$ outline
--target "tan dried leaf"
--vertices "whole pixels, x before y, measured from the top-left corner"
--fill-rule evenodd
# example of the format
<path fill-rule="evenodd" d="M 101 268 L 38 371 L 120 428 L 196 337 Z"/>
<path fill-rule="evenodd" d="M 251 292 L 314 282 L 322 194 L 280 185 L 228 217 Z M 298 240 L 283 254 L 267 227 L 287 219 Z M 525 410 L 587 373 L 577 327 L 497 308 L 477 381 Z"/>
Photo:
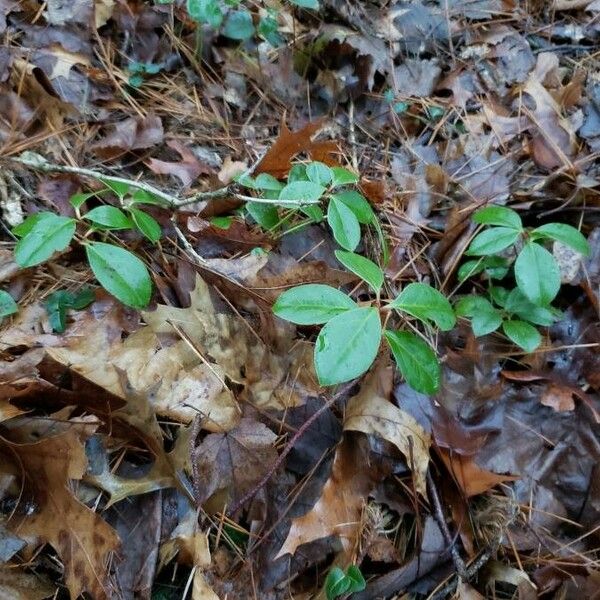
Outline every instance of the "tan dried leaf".
<path fill-rule="evenodd" d="M 393 369 L 384 365 L 381 360 L 376 367 L 366 378 L 358 394 L 350 399 L 347 406 L 344 422 L 344 430 L 352 430 L 376 435 L 395 445 L 404 455 L 409 466 L 413 471 L 416 490 L 425 496 L 426 492 L 426 476 L 429 460 L 430 435 L 424 430 L 412 416 L 400 409 L 389 401 L 393 378 Z"/>

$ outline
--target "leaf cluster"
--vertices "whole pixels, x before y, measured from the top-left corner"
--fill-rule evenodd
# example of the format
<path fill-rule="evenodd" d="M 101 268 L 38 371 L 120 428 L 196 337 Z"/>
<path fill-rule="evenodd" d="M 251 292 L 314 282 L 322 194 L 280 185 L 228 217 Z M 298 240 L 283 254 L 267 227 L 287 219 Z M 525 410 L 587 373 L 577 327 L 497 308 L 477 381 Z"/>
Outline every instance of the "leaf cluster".
<path fill-rule="evenodd" d="M 359 568 L 355 565 L 350 565 L 345 572 L 340 568 L 336 566 L 331 569 L 328 574 L 325 583 L 325 591 L 327 600 L 334 600 L 341 596 L 357 592 L 362 591 L 366 588 L 366 582 Z"/>

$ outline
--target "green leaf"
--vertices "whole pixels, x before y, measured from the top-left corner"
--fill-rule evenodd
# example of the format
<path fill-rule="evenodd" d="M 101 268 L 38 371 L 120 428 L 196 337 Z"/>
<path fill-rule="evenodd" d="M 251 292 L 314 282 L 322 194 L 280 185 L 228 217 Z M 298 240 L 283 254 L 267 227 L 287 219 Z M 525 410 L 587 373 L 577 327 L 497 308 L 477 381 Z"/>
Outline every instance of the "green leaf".
<path fill-rule="evenodd" d="M 95 300 L 95 295 L 92 289 L 88 288 L 84 288 L 78 293 L 72 297 L 71 304 L 71 308 L 78 310 L 85 308 Z"/>
<path fill-rule="evenodd" d="M 520 232 L 522 229 L 522 222 L 518 213 L 513 210 L 503 206 L 489 205 L 475 212 L 472 218 L 474 222 L 479 224 L 501 226 L 519 230 Z"/>
<path fill-rule="evenodd" d="M 116 230 L 125 229 L 131 229 L 133 225 L 131 221 L 123 211 L 116 207 L 108 205 L 102 205 L 92 209 L 82 217 L 92 222 L 96 226 L 105 229 L 112 229 Z"/>
<path fill-rule="evenodd" d="M 279 27 L 277 20 L 270 16 L 265 16 L 260 19 L 257 29 L 259 35 L 263 37 L 269 44 L 275 48 L 281 46 L 285 41 L 278 31 Z"/>
<path fill-rule="evenodd" d="M 151 242 L 155 243 L 160 239 L 162 232 L 160 225 L 152 216 L 143 211 L 133 207 L 129 209 L 133 221 L 138 230 Z"/>
<path fill-rule="evenodd" d="M 254 181 L 254 189 L 268 190 L 279 191 L 284 188 L 284 184 L 277 179 L 271 175 L 267 173 L 260 173 Z"/>
<path fill-rule="evenodd" d="M 325 190 L 323 186 L 310 181 L 296 181 L 287 184 L 281 191 L 279 195 L 282 205 L 287 201 L 298 203 L 298 202 L 307 203 L 318 203 Z"/>
<path fill-rule="evenodd" d="M 288 0 L 293 4 L 301 8 L 316 10 L 319 10 L 320 5 L 318 0 Z"/>
<path fill-rule="evenodd" d="M 159 197 L 145 190 L 141 189 L 136 189 L 131 196 L 130 202 L 133 204 L 147 204 L 156 205 L 164 207 L 165 205 L 165 201 Z"/>
<path fill-rule="evenodd" d="M 69 200 L 70 204 L 76 209 L 80 208 L 87 200 L 95 196 L 101 192 L 91 192 L 87 193 L 78 193 L 71 196 Z"/>
<path fill-rule="evenodd" d="M 515 288 L 509 294 L 506 300 L 505 307 L 506 311 L 512 314 L 515 314 L 524 320 L 542 326 L 551 326 L 556 319 L 556 316 L 551 308 L 533 304 L 522 292 L 519 288 Z"/>
<path fill-rule="evenodd" d="M 192 19 L 201 23 L 206 23 L 216 29 L 221 25 L 223 18 L 223 14 L 219 4 L 218 0 L 187 0 L 187 11 Z"/>
<path fill-rule="evenodd" d="M 476 337 L 480 337 L 488 334 L 498 329 L 502 322 L 502 317 L 500 312 L 492 306 L 488 300 L 480 296 L 471 295 L 461 298 L 456 305 L 456 315 L 471 317 L 471 326 Z"/>
<path fill-rule="evenodd" d="M 371 206 L 364 196 L 355 190 L 349 190 L 332 195 L 332 198 L 346 205 L 353 212 L 360 223 L 365 224 L 371 224 L 375 219 L 375 214 Z"/>
<path fill-rule="evenodd" d="M 478 260 L 471 260 L 466 262 L 459 267 L 457 274 L 458 281 L 462 283 L 467 279 L 484 271 L 485 265 L 482 259 Z"/>
<path fill-rule="evenodd" d="M 357 175 L 349 170 L 345 168 L 341 167 L 331 167 L 332 179 L 332 186 L 335 187 L 354 184 L 358 183 L 359 179 Z"/>
<path fill-rule="evenodd" d="M 335 566 L 328 573 L 325 583 L 325 589 L 327 600 L 335 600 L 340 596 L 348 592 L 352 583 L 340 567 Z"/>
<path fill-rule="evenodd" d="M 405 287 L 395 300 L 389 304 L 390 307 L 403 311 L 421 320 L 431 320 L 443 331 L 448 331 L 454 327 L 456 320 L 454 312 L 450 303 L 446 297 L 433 287 L 423 283 L 412 283 Z"/>
<path fill-rule="evenodd" d="M 18 305 L 10 294 L 4 290 L 0 290 L 0 319 L 6 316 L 16 313 L 18 310 Z"/>
<path fill-rule="evenodd" d="M 363 307 L 353 309 L 338 315 L 329 320 L 321 330 L 316 341 L 314 357 L 315 368 L 320 385 L 333 385 L 351 380 L 361 375 L 369 369 L 377 354 L 381 338 L 381 323 L 378 310 L 374 307 Z"/>
<path fill-rule="evenodd" d="M 572 248 L 585 256 L 589 256 L 590 252 L 590 247 L 588 242 L 584 236 L 575 228 L 567 224 L 561 223 L 549 223 L 533 230 L 530 234 L 533 240 L 541 238 L 550 239 L 560 242 Z"/>
<path fill-rule="evenodd" d="M 439 389 L 441 378 L 441 369 L 435 353 L 428 344 L 412 333 L 403 331 L 397 332 L 386 330 L 385 335 L 401 374 L 409 385 L 418 392 L 429 395 L 435 394 Z"/>
<path fill-rule="evenodd" d="M 347 250 L 352 251 L 359 245 L 361 233 L 360 228 L 360 224 L 354 212 L 335 197 L 332 197 L 328 205 L 327 220 L 332 230 L 333 235 L 338 244 Z"/>
<path fill-rule="evenodd" d="M 530 241 L 523 247 L 516 260 L 514 266 L 515 279 L 518 287 L 531 302 L 538 305 L 548 305 L 558 293 L 561 281 L 559 268 L 552 254 L 540 245 Z"/>
<path fill-rule="evenodd" d="M 277 226 L 279 222 L 279 217 L 277 209 L 275 206 L 257 202 L 246 202 L 246 209 L 253 219 L 263 228 L 269 230 Z"/>
<path fill-rule="evenodd" d="M 305 214 L 313 221 L 318 223 L 322 221 L 324 217 L 324 213 L 320 205 L 309 205 L 300 207 L 301 212 Z"/>
<path fill-rule="evenodd" d="M 355 565 L 350 565 L 347 569 L 346 574 L 347 578 L 352 582 L 347 592 L 352 593 L 363 591 L 366 587 L 366 582 L 359 568 Z"/>
<path fill-rule="evenodd" d="M 52 213 L 41 213 L 41 215 L 29 230 L 16 245 L 14 253 L 16 262 L 22 267 L 30 267 L 41 263 L 49 259 L 55 252 L 65 249 L 71 241 L 75 232 L 76 224 L 75 219 L 59 216 Z"/>
<path fill-rule="evenodd" d="M 499 306 L 504 307 L 506 303 L 507 299 L 509 295 L 509 290 L 503 287 L 499 286 L 491 286 L 488 290 L 489 295 L 493 302 Z"/>
<path fill-rule="evenodd" d="M 522 232 L 512 228 L 502 227 L 495 227 L 486 230 L 478 234 L 472 241 L 466 253 L 468 255 L 482 256 L 494 254 L 501 251 L 515 243 Z"/>
<path fill-rule="evenodd" d="M 489 279 L 501 279 L 508 273 L 508 260 L 501 256 L 486 256 L 478 259 L 468 261 L 461 266 L 458 271 L 458 279 L 461 282 L 474 275 L 484 271 Z"/>
<path fill-rule="evenodd" d="M 255 31 L 251 14 L 246 10 L 237 10 L 231 12 L 228 14 L 222 31 L 223 35 L 231 39 L 243 41 L 252 37 Z"/>
<path fill-rule="evenodd" d="M 315 161 L 316 162 L 309 163 L 306 168 L 306 174 L 309 180 L 313 182 L 323 186 L 327 186 L 331 182 L 332 178 L 332 171 L 328 166 L 321 162 Z"/>
<path fill-rule="evenodd" d="M 221 216 L 210 217 L 209 221 L 211 225 L 219 229 L 226 230 L 230 228 L 233 221 L 233 217 L 229 215 Z"/>
<path fill-rule="evenodd" d="M 19 237 L 23 237 L 32 231 L 33 228 L 39 223 L 46 220 L 52 220 L 56 216 L 55 213 L 46 211 L 44 212 L 36 213 L 29 216 L 21 223 L 13 227 L 11 231 L 15 236 Z"/>
<path fill-rule="evenodd" d="M 523 321 L 517 320 L 509 320 L 503 322 L 502 326 L 503 330 L 507 337 L 526 352 L 529 353 L 534 351 L 541 343 L 541 336 L 535 327 Z"/>
<path fill-rule="evenodd" d="M 115 193 L 116 196 L 122 199 L 129 193 L 130 185 L 126 183 L 105 178 L 101 178 L 100 181 L 108 188 Z"/>
<path fill-rule="evenodd" d="M 357 308 L 356 303 L 345 294 L 330 286 L 319 284 L 307 284 L 295 287 L 282 293 L 278 298 L 273 307 L 273 311 L 278 317 L 300 325 L 309 325 L 325 323 L 337 315 Z"/>
<path fill-rule="evenodd" d="M 300 181 L 307 181 L 308 179 L 306 173 L 306 165 L 302 164 L 303 163 L 293 164 L 288 174 L 288 184 L 293 182 Z"/>
<path fill-rule="evenodd" d="M 66 310 L 70 306 L 74 296 L 71 293 L 64 290 L 59 290 L 51 294 L 50 294 L 44 303 L 44 306 L 48 315 L 50 325 L 53 331 L 59 333 L 64 333 L 66 326 Z"/>
<path fill-rule="evenodd" d="M 111 294 L 127 306 L 139 309 L 146 307 L 150 300 L 152 288 L 149 272 L 143 262 L 136 256 L 123 248 L 102 242 L 86 243 L 86 253 L 91 269 L 101 285 Z"/>
<path fill-rule="evenodd" d="M 384 280 L 384 274 L 377 264 L 365 257 L 354 253 L 340 250 L 336 250 L 335 253 L 336 258 L 349 270 L 368 283 L 377 294 L 381 290 Z"/>

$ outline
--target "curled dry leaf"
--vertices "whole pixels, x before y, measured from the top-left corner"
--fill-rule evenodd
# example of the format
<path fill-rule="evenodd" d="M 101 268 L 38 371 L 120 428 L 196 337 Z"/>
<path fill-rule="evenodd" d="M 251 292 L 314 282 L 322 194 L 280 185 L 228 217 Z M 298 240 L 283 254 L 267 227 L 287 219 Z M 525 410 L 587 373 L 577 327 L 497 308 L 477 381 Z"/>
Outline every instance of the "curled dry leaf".
<path fill-rule="evenodd" d="M 73 496 L 69 487 L 69 479 L 81 480 L 87 468 L 84 441 L 94 432 L 95 424 L 73 424 L 61 434 L 33 443 L 24 443 L 20 436 L 25 432 L 13 428 L 10 433 L 12 441 L 8 445 L 23 469 L 25 490 L 33 495 L 36 509 L 27 515 L 16 514 L 8 524 L 19 537 L 31 544 L 48 543 L 53 546 L 64 565 L 66 583 L 72 598 L 77 598 L 85 590 L 98 600 L 113 598 L 108 575 L 109 561 L 112 553 L 118 549 L 120 543 L 117 534 L 99 515 L 88 508 Z"/>
<path fill-rule="evenodd" d="M 360 530 L 360 518 L 363 506 L 378 477 L 374 469 L 364 469 L 367 457 L 365 449 L 353 439 L 346 438 L 337 447 L 330 475 L 322 490 L 320 497 L 309 512 L 293 520 L 287 536 L 275 559 L 288 554 L 294 554 L 300 545 L 330 536 L 338 536 L 346 553 L 350 551 L 356 543 Z"/>
<path fill-rule="evenodd" d="M 380 361 L 376 368 L 367 376 L 358 394 L 350 399 L 346 408 L 344 423 L 344 430 L 352 430 L 379 436 L 396 446 L 404 455 L 409 466 L 413 471 L 416 490 L 425 496 L 426 492 L 426 477 L 429 461 L 430 436 L 413 417 L 390 402 L 393 377 L 393 369 Z"/>
<path fill-rule="evenodd" d="M 519 477 L 508 475 L 500 475 L 487 470 L 480 468 L 472 457 L 449 452 L 447 449 L 439 448 L 437 450 L 440 457 L 453 478 L 466 497 L 475 496 L 491 489 L 500 483 L 517 480 Z"/>
<path fill-rule="evenodd" d="M 113 158 L 118 155 L 128 151 L 149 148 L 162 143 L 164 134 L 161 118 L 155 115 L 150 115 L 146 117 L 131 117 L 120 122 L 114 124 L 110 133 L 98 141 L 91 145 L 90 149 L 96 154 L 104 158 Z"/>

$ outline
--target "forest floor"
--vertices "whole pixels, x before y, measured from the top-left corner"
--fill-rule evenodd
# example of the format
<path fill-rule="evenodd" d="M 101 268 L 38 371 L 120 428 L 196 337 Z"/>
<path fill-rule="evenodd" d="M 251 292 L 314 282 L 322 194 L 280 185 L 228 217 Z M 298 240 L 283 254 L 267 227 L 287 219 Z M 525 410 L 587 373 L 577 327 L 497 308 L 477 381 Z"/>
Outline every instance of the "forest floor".
<path fill-rule="evenodd" d="M 0 599 L 61 599 L 355 599 L 600 598 L 600 0 L 433 0 L 429 1 L 261 0 L 256 2 L 101 0 L 0 0 L 0 204 L 3 214 L 0 247 Z M 341 289 L 354 314 L 382 315 L 418 344 L 402 356 L 375 338 L 348 338 L 354 322 L 344 324 L 332 357 L 349 356 L 348 363 L 318 364 L 335 321 L 285 319 L 280 295 L 306 283 Z M 432 285 L 444 298 L 423 317 L 415 307 L 393 317 L 386 303 L 415 283 Z M 487 225 L 499 225 L 470 278 L 462 275 L 474 237 Z M 536 284 L 541 299 L 514 318 L 505 297 L 513 287 L 534 300 Z M 520 281 L 515 253 L 530 248 L 540 260 L 527 283 Z M 341 260 L 340 246 L 370 259 L 376 281 Z M 460 307 L 459 299 L 476 295 L 495 327 Z M 332 175 L 349 178 L 344 202 L 325 192 Z M 536 244 L 535 228 L 552 223 L 571 225 L 546 241 Z M 486 207 L 510 207 L 487 220 L 473 221 L 474 212 Z M 514 251 L 497 241 L 517 219 Z"/>

